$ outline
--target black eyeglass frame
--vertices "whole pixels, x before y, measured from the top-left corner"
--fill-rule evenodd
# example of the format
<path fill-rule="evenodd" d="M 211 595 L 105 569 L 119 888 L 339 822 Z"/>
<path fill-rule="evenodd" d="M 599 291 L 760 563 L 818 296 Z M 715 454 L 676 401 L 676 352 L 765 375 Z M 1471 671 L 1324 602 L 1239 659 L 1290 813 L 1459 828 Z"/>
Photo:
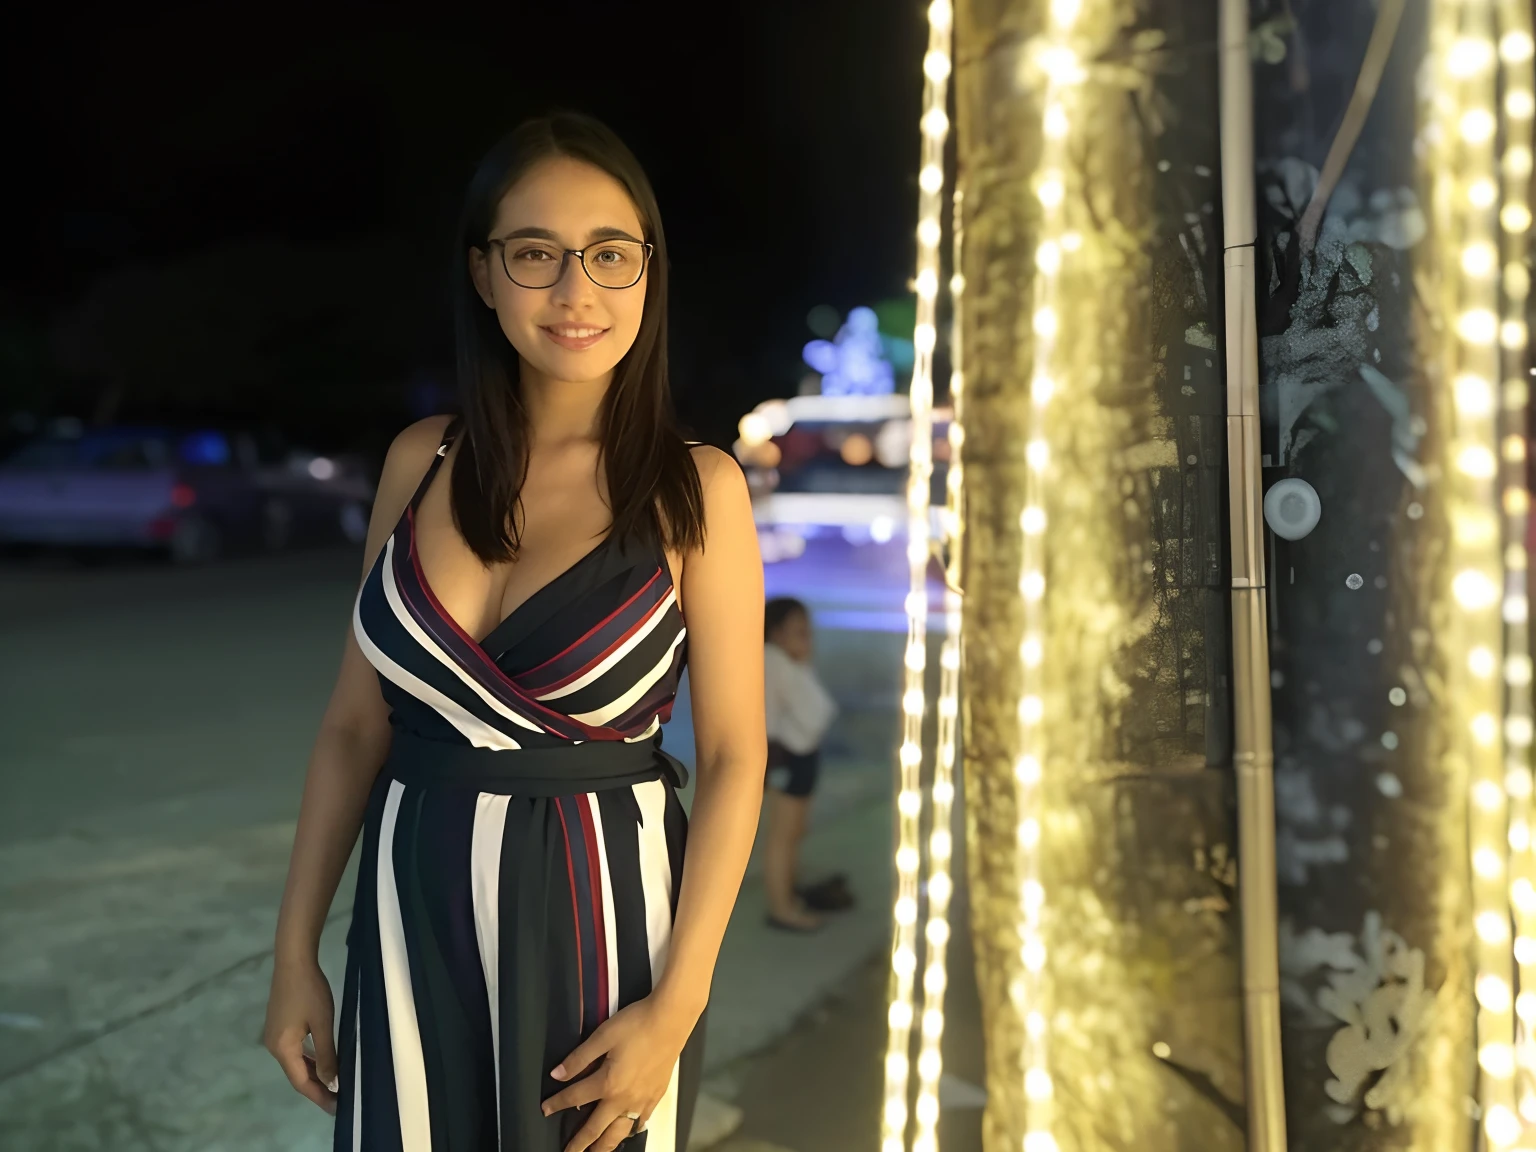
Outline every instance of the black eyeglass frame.
<path fill-rule="evenodd" d="M 568 259 L 575 255 L 583 272 L 595 286 L 608 290 L 626 290 L 635 286 L 644 276 L 654 252 L 654 245 L 649 242 L 634 241 L 616 237 L 593 242 L 583 249 L 561 249 L 561 261 L 554 280 L 544 286 L 532 286 L 521 283 L 512 274 L 506 260 L 506 252 L 508 244 L 515 241 L 506 239 L 492 239 L 487 242 L 487 248 L 500 247 L 503 270 L 509 281 L 527 290 L 547 290 L 559 284 L 563 278 Z M 622 286 L 605 285 L 596 280 L 585 263 L 585 254 L 589 249 L 615 243 L 639 243 L 643 256 L 640 268 L 635 278 L 630 284 Z"/>

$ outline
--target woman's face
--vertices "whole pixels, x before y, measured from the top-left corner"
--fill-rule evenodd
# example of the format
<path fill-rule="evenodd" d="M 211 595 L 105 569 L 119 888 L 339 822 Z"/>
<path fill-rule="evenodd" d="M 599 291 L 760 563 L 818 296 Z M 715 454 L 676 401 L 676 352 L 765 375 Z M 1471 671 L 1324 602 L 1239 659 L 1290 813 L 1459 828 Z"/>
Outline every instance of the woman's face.
<path fill-rule="evenodd" d="M 637 210 L 623 186 L 603 170 L 574 159 L 559 156 L 539 163 L 509 190 L 498 207 L 489 238 L 498 242 L 484 252 L 472 248 L 469 254 L 472 276 L 482 300 L 497 313 L 501 328 L 521 358 L 524 374 L 531 370 L 550 380 L 575 383 L 606 381 L 636 339 L 642 316 L 649 268 L 631 288 L 604 288 L 593 282 L 575 257 L 569 257 L 558 281 L 549 288 L 523 288 L 509 278 L 505 268 L 547 268 L 548 252 L 582 249 L 600 240 L 625 239 L 639 242 L 645 239 Z"/>

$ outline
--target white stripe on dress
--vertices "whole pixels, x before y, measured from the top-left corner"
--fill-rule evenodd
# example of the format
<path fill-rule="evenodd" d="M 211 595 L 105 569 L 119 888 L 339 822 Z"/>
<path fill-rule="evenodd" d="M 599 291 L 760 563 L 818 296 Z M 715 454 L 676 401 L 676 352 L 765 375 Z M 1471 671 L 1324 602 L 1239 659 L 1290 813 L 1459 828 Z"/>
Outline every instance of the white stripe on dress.
<path fill-rule="evenodd" d="M 580 797 L 588 806 L 594 830 L 599 868 L 608 979 L 608 1013 L 610 1017 L 619 1010 L 619 984 L 616 916 L 601 807 L 596 794 L 588 793 Z"/>
<path fill-rule="evenodd" d="M 354 605 L 354 636 L 362 652 L 376 671 L 398 687 L 434 708 L 474 746 L 513 751 L 521 747 L 517 742 L 479 719 L 396 663 L 379 648 L 368 635 L 361 619 L 361 593 Z"/>
<path fill-rule="evenodd" d="M 677 1124 L 680 1069 L 678 1064 L 674 1064 L 670 1081 L 665 1094 L 652 1113 L 646 1127 L 646 1152 L 684 1152 L 677 1148 Z"/>
<path fill-rule="evenodd" d="M 393 558 L 394 540 L 392 536 L 386 543 L 385 555 L 380 574 L 381 583 L 388 603 L 396 619 L 413 639 L 499 715 L 519 726 L 532 731 L 544 731 L 537 724 L 506 706 L 484 687 L 474 676 L 470 675 L 444 647 L 426 634 L 404 603 L 395 579 Z"/>
<path fill-rule="evenodd" d="M 620 645 L 602 658 L 600 662 L 573 682 L 536 697 L 541 701 L 557 699 L 573 693 L 596 681 L 641 642 L 659 625 L 667 609 L 676 599 L 674 590 L 669 590 L 662 600 L 653 610 L 643 625 Z"/>
<path fill-rule="evenodd" d="M 635 684 L 615 700 L 604 706 L 586 713 L 574 714 L 573 719 L 591 726 L 601 726 L 626 712 L 653 688 L 656 682 L 668 672 L 672 666 L 676 649 L 683 642 L 684 633 L 679 631 L 664 655 L 650 671 L 638 678 Z"/>
<path fill-rule="evenodd" d="M 665 827 L 665 805 L 668 785 L 660 779 L 633 785 L 632 789 L 641 811 L 642 822 L 638 832 L 639 865 L 645 908 L 645 920 L 653 989 L 659 981 L 666 962 L 673 918 L 671 901 L 672 883 L 671 866 Z"/>
<path fill-rule="evenodd" d="M 673 882 L 665 824 L 665 811 L 668 785 L 657 780 L 631 786 L 641 811 L 642 821 L 638 833 L 639 859 L 653 987 L 658 983 L 666 965 L 673 920 L 671 893 Z M 683 1152 L 677 1148 L 678 1066 L 674 1065 L 668 1089 L 647 1123 L 646 1149 L 650 1152 Z"/>
<path fill-rule="evenodd" d="M 498 1139 L 501 1131 L 501 1114 L 499 1023 L 499 884 L 503 841 L 509 797 L 482 793 L 477 798 L 471 844 L 470 866 L 475 927 L 488 1001 L 495 1073 Z"/>
<path fill-rule="evenodd" d="M 431 1152 L 429 1105 L 425 1069 L 396 880 L 393 868 L 393 837 L 404 786 L 398 781 L 391 781 L 380 828 L 377 867 L 377 908 L 380 946 L 403 1152 Z"/>

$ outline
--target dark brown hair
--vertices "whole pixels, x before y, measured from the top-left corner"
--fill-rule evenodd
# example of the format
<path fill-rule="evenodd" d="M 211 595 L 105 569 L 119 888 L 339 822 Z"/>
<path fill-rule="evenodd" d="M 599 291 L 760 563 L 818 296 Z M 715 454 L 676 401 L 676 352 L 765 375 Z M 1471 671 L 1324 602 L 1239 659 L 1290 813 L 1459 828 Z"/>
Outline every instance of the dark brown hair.
<path fill-rule="evenodd" d="M 764 613 L 765 628 L 764 632 L 765 640 L 769 640 L 792 618 L 798 615 L 810 620 L 810 613 L 806 605 L 800 600 L 789 597 L 777 597 L 767 601 Z"/>
<path fill-rule="evenodd" d="M 465 542 L 487 564 L 515 559 L 521 542 L 516 512 L 528 467 L 527 409 L 520 389 L 519 356 L 473 286 L 468 260 L 469 248 L 486 251 L 497 208 L 510 189 L 538 163 L 557 156 L 576 159 L 608 173 L 626 189 L 640 217 L 644 239 L 653 245 L 641 323 L 633 345 L 617 366 L 601 408 L 600 456 L 606 475 L 613 534 L 622 539 L 654 534 L 669 548 L 684 551 L 703 546 L 703 499 L 698 473 L 672 411 L 667 360 L 667 247 L 653 190 L 637 159 L 610 129 L 587 115 L 564 112 L 527 121 L 497 143 L 479 164 L 466 193 L 455 252 L 457 372 L 464 428 L 449 487 L 454 517 Z"/>

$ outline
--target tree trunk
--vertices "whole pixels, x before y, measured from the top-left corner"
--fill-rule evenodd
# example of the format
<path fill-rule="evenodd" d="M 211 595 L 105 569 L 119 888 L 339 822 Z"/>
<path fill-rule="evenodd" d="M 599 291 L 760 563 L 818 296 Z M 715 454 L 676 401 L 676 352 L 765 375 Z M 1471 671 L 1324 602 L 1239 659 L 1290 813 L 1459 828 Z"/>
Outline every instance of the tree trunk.
<path fill-rule="evenodd" d="M 1454 474 L 1450 377 L 1435 366 L 1448 310 L 1439 296 L 1425 201 L 1415 196 L 1415 79 L 1423 64 L 1428 5 L 1410 5 L 1391 47 L 1371 118 L 1356 143 L 1306 258 L 1294 260 L 1328 137 L 1307 153 L 1294 134 L 1298 97 L 1274 69 L 1255 72 L 1259 146 L 1261 286 L 1276 285 L 1275 329 L 1260 342 L 1267 482 L 1297 476 L 1316 488 L 1323 512 L 1314 532 L 1297 541 L 1272 540 L 1271 591 L 1283 1031 L 1288 1117 L 1294 1146 L 1353 1152 L 1463 1152 L 1472 1146 L 1473 1012 L 1467 842 L 1467 767 L 1456 683 L 1466 659 L 1449 659 L 1457 613 L 1450 594 L 1448 478 Z M 1378 21 L 1389 8 L 1307 5 L 1292 39 L 1309 54 L 1315 123 L 1340 124 Z"/>
<path fill-rule="evenodd" d="M 1053 145 L 1043 135 L 1046 82 L 1021 70 L 1053 7 L 1037 0 L 961 0 L 956 17 L 958 163 L 965 210 L 963 357 L 966 367 L 964 627 L 965 782 L 973 935 L 986 1030 L 989 1105 L 983 1126 L 987 1152 L 1017 1152 L 1024 1133 L 1047 1123 L 1063 1152 L 1142 1149 L 1218 1152 L 1243 1148 L 1242 1051 L 1231 775 L 1227 732 L 1221 376 L 1210 320 L 1221 244 L 1200 205 L 1214 202 L 1214 67 L 1210 57 L 1182 51 L 1214 40 L 1214 14 L 1124 0 L 1081 0 L 1073 35 L 1080 59 L 1098 62 L 1064 95 L 1068 135 Z M 1041 817 L 1037 874 L 1044 889 L 1045 967 L 1027 981 L 1020 955 L 1020 797 Z M 1067 232 L 1059 273 L 1049 291 L 1058 321 L 1047 367 L 1056 384 L 1048 405 L 1031 401 L 1042 290 L 1036 247 Z M 1021 593 L 1026 505 L 1043 510 L 1044 597 L 1029 619 L 1042 635 L 1042 662 L 1027 672 L 1020 660 L 1027 613 Z M 1055 1102 L 1026 1104 L 1022 1069 L 1025 1012 L 1040 1010 L 1048 1024 L 1041 1047 Z M 1065 194 L 1053 217 L 1037 196 L 1043 158 L 1058 148 Z M 1032 795 L 1016 784 L 1015 763 L 1026 740 L 1039 749 L 1044 772 Z M 1021 696 L 1039 694 L 1040 719 L 1028 738 L 1021 729 Z M 1025 447 L 1033 439 L 1049 445 L 1049 466 L 1032 472 Z M 1162 132 L 1183 111 L 1190 123 Z"/>

